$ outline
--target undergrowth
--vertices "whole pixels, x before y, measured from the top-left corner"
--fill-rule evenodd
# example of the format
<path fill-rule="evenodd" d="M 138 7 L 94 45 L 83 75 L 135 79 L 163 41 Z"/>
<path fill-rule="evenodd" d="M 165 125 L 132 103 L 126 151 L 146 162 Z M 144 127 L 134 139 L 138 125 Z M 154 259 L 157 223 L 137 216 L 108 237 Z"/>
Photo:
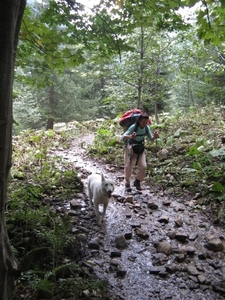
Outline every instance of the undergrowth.
<path fill-rule="evenodd" d="M 76 127 L 68 132 L 62 131 L 56 132 L 51 130 L 47 131 L 36 131 L 30 130 L 24 131 L 13 139 L 13 164 L 9 181 L 6 214 L 7 228 L 12 247 L 14 257 L 18 264 L 19 273 L 13 300 L 26 299 L 78 299 L 102 298 L 107 292 L 107 282 L 100 281 L 87 269 L 80 264 L 83 254 L 81 244 L 71 232 L 71 219 L 63 209 L 58 209 L 66 201 L 73 199 L 76 194 L 83 191 L 83 184 L 78 175 L 76 169 L 69 164 L 64 162 L 61 157 L 55 155 L 55 150 L 68 148 L 71 141 L 75 138 Z"/>

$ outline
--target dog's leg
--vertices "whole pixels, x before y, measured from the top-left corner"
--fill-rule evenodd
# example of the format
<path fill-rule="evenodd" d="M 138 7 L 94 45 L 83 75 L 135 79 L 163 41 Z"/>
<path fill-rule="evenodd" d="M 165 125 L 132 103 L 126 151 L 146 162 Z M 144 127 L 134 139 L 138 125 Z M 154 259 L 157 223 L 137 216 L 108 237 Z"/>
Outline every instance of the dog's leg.
<path fill-rule="evenodd" d="M 94 200 L 94 206 L 97 219 L 97 222 L 99 226 L 101 223 L 101 217 L 99 211 L 99 205 L 95 202 L 98 202 Z"/>
<path fill-rule="evenodd" d="M 108 203 L 104 203 L 103 205 L 103 209 L 102 220 L 105 218 L 107 206 L 108 206 Z"/>
<path fill-rule="evenodd" d="M 88 187 L 88 194 L 89 202 L 89 206 L 92 207 L 92 206 L 93 192 L 92 194 L 89 184 Z"/>

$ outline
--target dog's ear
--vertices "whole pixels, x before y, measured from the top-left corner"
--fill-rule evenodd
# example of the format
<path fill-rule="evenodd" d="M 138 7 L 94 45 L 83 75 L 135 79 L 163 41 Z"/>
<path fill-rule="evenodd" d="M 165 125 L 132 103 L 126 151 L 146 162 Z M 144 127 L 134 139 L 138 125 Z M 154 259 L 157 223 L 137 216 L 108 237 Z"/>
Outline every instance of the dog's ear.
<path fill-rule="evenodd" d="M 103 183 L 105 180 L 105 178 L 102 172 L 101 176 L 102 180 Z"/>

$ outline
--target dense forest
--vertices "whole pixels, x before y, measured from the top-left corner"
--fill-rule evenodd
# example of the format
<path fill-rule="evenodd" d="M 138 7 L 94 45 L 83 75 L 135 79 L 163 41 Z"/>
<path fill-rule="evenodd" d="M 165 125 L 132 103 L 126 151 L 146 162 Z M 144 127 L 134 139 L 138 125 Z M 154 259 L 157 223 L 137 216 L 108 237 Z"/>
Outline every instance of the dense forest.
<path fill-rule="evenodd" d="M 2 46 L 0 50 L 0 68 L 4 76 L 0 80 L 0 168 L 0 218 L 1 222 L 0 257 L 0 298 L 5 300 L 14 299 L 111 299 L 107 292 L 108 282 L 95 280 L 90 265 L 81 265 L 84 254 L 85 235 L 73 235 L 70 216 L 58 204 L 83 193 L 83 183 L 77 170 L 63 160 L 57 151 L 68 149 L 73 142 L 94 131 L 95 139 L 86 152 L 89 157 L 114 166 L 122 164 L 122 148 L 115 136 L 120 133 L 117 120 L 125 110 L 139 108 L 149 113 L 153 121 L 152 128 L 160 131 L 160 137 L 155 146 L 147 145 L 152 157 L 152 165 L 147 172 L 147 181 L 158 194 L 167 192 L 172 196 L 195 197 L 193 209 L 204 209 L 215 224 L 224 225 L 224 85 L 225 56 L 224 52 L 225 32 L 225 0 L 211 1 L 184 0 L 164 1 L 101 0 L 96 5 L 87 5 L 78 0 L 41 1 L 3 0 L 0 5 L 0 37 Z M 66 130 L 56 130 L 58 124 L 65 125 Z M 224 293 L 223 288 L 218 291 Z"/>
<path fill-rule="evenodd" d="M 102 117 L 111 118 L 128 109 L 139 107 L 156 117 L 159 112 L 173 112 L 179 110 L 186 110 L 192 107 L 203 107 L 210 104 L 224 105 L 224 53 L 223 44 L 224 40 L 223 29 L 223 2 L 212 2 L 184 1 L 182 6 L 177 2 L 170 3 L 164 0 L 158 3 L 146 2 L 135 4 L 128 1 L 117 1 L 113 2 L 101 1 L 99 5 L 89 8 L 75 1 L 42 1 L 33 1 L 27 5 L 22 24 L 16 63 L 13 100 L 14 106 L 14 132 L 18 133 L 21 129 L 32 128 L 45 128 L 47 120 L 51 119 L 55 122 L 83 121 Z"/>

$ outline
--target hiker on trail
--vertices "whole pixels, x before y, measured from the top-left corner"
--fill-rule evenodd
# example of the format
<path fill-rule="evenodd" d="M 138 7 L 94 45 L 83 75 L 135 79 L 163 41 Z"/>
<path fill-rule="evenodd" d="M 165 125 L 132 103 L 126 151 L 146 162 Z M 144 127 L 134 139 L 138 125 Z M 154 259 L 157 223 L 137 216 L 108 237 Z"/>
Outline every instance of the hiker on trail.
<path fill-rule="evenodd" d="M 154 132 L 153 135 L 150 128 L 147 124 L 149 124 L 149 114 L 142 112 L 139 116 L 136 123 L 131 125 L 122 136 L 122 141 L 123 139 L 126 143 L 124 157 L 124 169 L 125 185 L 125 189 L 127 192 L 131 192 L 131 187 L 130 183 L 133 167 L 137 164 L 137 169 L 136 178 L 134 182 L 134 186 L 135 186 L 137 190 L 141 190 L 141 183 L 144 179 L 146 170 L 146 157 L 144 149 L 144 142 L 145 134 L 149 140 L 153 141 L 158 138 L 158 132 Z"/>

